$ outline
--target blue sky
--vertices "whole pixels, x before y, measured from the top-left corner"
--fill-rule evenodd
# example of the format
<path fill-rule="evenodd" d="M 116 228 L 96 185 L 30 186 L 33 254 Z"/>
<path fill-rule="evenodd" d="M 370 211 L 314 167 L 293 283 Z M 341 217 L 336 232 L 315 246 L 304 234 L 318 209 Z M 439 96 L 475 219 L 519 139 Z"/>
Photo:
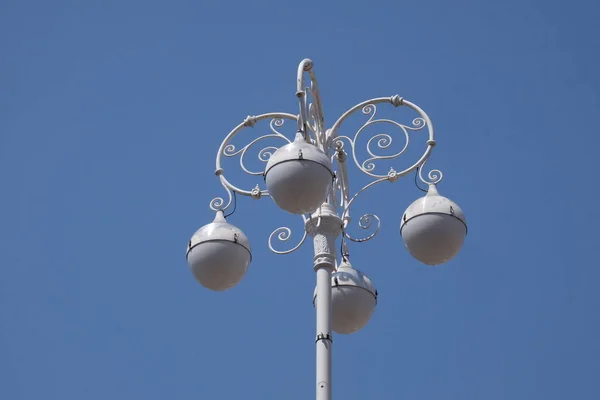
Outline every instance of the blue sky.
<path fill-rule="evenodd" d="M 242 199 L 230 221 L 250 236 L 254 259 L 241 285 L 223 294 L 205 290 L 193 280 L 185 261 L 185 245 L 193 232 L 214 217 L 207 203 L 222 192 L 214 173 L 214 156 L 223 137 L 249 113 L 296 112 L 295 67 L 305 56 L 314 59 L 328 125 L 346 109 L 367 98 L 399 94 L 425 108 L 435 124 L 438 144 L 428 165 L 446 173 L 438 190 L 461 205 L 469 221 L 469 235 L 459 256 L 439 269 L 421 265 L 407 254 L 398 233 L 403 210 L 420 195 L 410 178 L 366 192 L 357 209 L 379 214 L 383 225 L 377 239 L 351 247 L 353 265 L 371 277 L 379 289 L 379 304 L 369 325 L 357 334 L 334 337 L 334 397 L 342 399 L 544 399 L 599 399 L 600 333 L 597 250 L 599 209 L 595 203 L 597 118 L 600 107 L 598 5 L 591 1 L 461 1 L 365 2 L 29 1 L 0 2 L 0 180 L 3 195 L 0 210 L 0 398 L 9 400 L 50 399 L 306 399 L 314 397 L 314 312 L 311 302 L 314 284 L 310 242 L 290 256 L 271 255 L 265 243 L 271 230 L 288 223 L 299 237 L 301 222 L 277 210 L 270 199 Z M 354 168 L 351 182 L 364 182 Z M 232 172 L 232 178 L 244 185 L 244 176 Z"/>

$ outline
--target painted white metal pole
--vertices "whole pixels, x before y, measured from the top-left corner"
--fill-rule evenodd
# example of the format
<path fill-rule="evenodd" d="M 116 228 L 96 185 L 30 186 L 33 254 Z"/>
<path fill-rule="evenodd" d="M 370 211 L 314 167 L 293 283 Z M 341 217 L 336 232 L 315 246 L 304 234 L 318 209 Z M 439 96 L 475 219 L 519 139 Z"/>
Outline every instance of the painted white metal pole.
<path fill-rule="evenodd" d="M 327 266 L 321 266 L 316 269 L 317 281 L 316 320 L 316 330 L 317 334 L 316 345 L 316 400 L 331 400 L 332 356 L 331 315 L 331 287 L 330 283 L 331 269 Z"/>
<path fill-rule="evenodd" d="M 342 221 L 332 206 L 326 203 L 321 206 L 306 223 L 307 232 L 313 237 L 314 251 L 314 268 L 316 272 L 316 297 L 315 301 L 316 313 L 316 400 L 332 400 L 332 344 L 333 340 L 331 326 L 331 274 L 335 270 L 336 248 L 335 242 L 342 229 Z"/>

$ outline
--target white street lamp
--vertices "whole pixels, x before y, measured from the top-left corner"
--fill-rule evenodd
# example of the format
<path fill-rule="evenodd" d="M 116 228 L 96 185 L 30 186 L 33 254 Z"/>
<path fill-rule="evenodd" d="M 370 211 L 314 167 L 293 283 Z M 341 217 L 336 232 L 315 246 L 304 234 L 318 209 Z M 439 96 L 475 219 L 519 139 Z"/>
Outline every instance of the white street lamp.
<path fill-rule="evenodd" d="M 404 214 L 401 221 L 401 234 L 404 242 L 411 255 L 423 263 L 430 265 L 437 265 L 447 262 L 457 254 L 461 247 L 467 232 L 466 218 L 461 208 L 451 200 L 439 195 L 436 187 L 432 184 L 425 196 L 417 200 L 410 205 Z"/>
<path fill-rule="evenodd" d="M 367 324 L 376 306 L 378 293 L 370 279 L 361 272 L 353 268 L 345 254 L 341 263 L 331 277 L 332 327 L 334 331 L 341 334 L 349 334 L 358 331 Z M 317 296 L 317 292 L 315 288 L 313 299 L 316 305 Z"/>
<path fill-rule="evenodd" d="M 294 214 L 304 214 L 311 213 L 326 201 L 334 176 L 332 163 L 327 155 L 318 147 L 306 141 L 303 134 L 299 132 L 294 141 L 278 149 L 268 160 L 264 175 L 268 192 L 278 206 L 284 210 Z"/>
<path fill-rule="evenodd" d="M 467 232 L 466 217 L 457 204 L 439 194 L 436 186 L 444 177 L 439 170 L 433 170 L 424 178 L 421 170 L 436 143 L 432 123 L 423 110 L 399 96 L 376 98 L 360 103 L 347 111 L 326 131 L 318 87 L 311 60 L 305 59 L 299 64 L 297 78 L 297 95 L 300 107 L 300 114 L 270 113 L 248 117 L 228 134 L 217 151 L 216 172 L 229 198 L 216 197 L 209 205 L 216 214 L 213 222 L 200 228 L 189 241 L 186 256 L 194 276 L 204 286 L 215 291 L 224 291 L 236 285 L 245 275 L 252 257 L 248 238 L 241 230 L 227 222 L 225 212 L 233 205 L 235 210 L 235 193 L 258 199 L 269 195 L 280 208 L 290 213 L 301 215 L 305 227 L 303 237 L 295 247 L 284 251 L 275 250 L 272 244 L 274 238 L 284 242 L 290 239 L 291 230 L 285 226 L 277 229 L 269 236 L 269 248 L 276 254 L 288 254 L 298 249 L 308 236 L 312 236 L 314 248 L 313 266 L 317 277 L 313 300 L 316 310 L 316 400 L 331 400 L 331 374 L 332 330 L 341 334 L 353 333 L 367 324 L 377 303 L 378 293 L 370 279 L 350 265 L 347 241 L 362 242 L 372 239 L 379 232 L 380 222 L 375 214 L 364 214 L 357 222 L 362 229 L 371 229 L 375 222 L 374 231 L 364 238 L 354 238 L 347 231 L 350 221 L 350 209 L 357 197 L 371 187 L 382 182 L 394 182 L 412 172 L 429 187 L 425 196 L 413 202 L 402 216 L 400 224 L 401 236 L 410 254 L 427 265 L 439 265 L 452 259 L 460 250 Z M 428 135 L 424 152 L 416 162 L 403 170 L 390 169 L 387 173 L 376 172 L 378 160 L 396 160 L 408 148 L 410 133 L 426 130 Z M 374 135 L 367 142 L 368 157 L 362 159 L 356 154 L 358 139 L 367 127 L 378 123 L 392 125 L 405 139 L 405 145 L 400 152 L 378 156 L 373 148 L 375 144 L 381 151 L 389 148 L 393 139 L 387 132 Z M 246 174 L 263 177 L 266 190 L 257 185 L 250 191 L 234 186 L 226 177 L 220 160 L 224 157 L 240 157 L 240 167 Z M 249 170 L 244 162 L 248 149 L 263 139 L 277 139 L 286 142 L 282 147 L 267 146 L 259 152 L 259 160 L 267 164 L 262 171 Z M 383 104 L 412 109 L 417 115 L 410 124 L 402 124 L 386 118 L 376 118 L 377 106 Z M 230 142 L 242 130 L 253 127 L 261 121 L 270 121 L 270 133 L 259 137 L 239 149 Z M 346 162 L 350 156 L 357 169 L 373 179 L 351 197 Z M 340 126 L 358 110 L 369 118 L 352 136 L 339 134 Z M 294 120 L 299 128 L 293 141 L 277 129 L 284 125 L 285 120 Z M 339 264 L 335 253 L 337 239 L 341 241 L 342 252 Z M 305 85 L 305 75 L 310 77 L 310 85 Z"/>
<path fill-rule="evenodd" d="M 244 233 L 236 227 L 226 222 L 222 211 L 217 211 L 214 221 L 202 227 L 193 235 L 188 244 L 187 259 L 195 277 L 203 286 L 216 291 L 224 291 L 236 285 L 244 277 L 251 260 L 251 251 L 248 239 Z"/>

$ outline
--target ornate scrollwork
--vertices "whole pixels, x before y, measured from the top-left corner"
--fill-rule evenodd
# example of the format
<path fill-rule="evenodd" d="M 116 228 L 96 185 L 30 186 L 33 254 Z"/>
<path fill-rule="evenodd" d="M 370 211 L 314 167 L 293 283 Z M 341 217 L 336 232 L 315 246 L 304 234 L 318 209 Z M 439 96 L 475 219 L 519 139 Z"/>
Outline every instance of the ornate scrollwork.
<path fill-rule="evenodd" d="M 345 199 L 344 192 L 343 183 L 337 173 L 336 177 L 333 182 L 331 189 L 331 195 L 334 205 L 339 208 L 343 208 L 345 204 Z"/>
<path fill-rule="evenodd" d="M 241 148 L 236 150 L 236 147 L 232 144 L 227 144 L 223 149 L 222 154 L 227 157 L 240 156 L 240 166 L 243 171 L 250 175 L 262 175 L 265 170 L 257 171 L 252 171 L 247 168 L 245 164 L 245 157 L 249 149 L 257 143 L 263 140 L 271 138 L 283 139 L 288 143 L 292 142 L 288 138 L 277 130 L 277 128 L 282 127 L 285 121 L 283 118 L 275 118 L 270 121 L 270 129 L 272 133 L 260 136 Z M 258 153 L 258 159 L 262 162 L 266 163 L 270 157 L 278 148 L 273 146 L 268 146 L 261 149 Z"/>
<path fill-rule="evenodd" d="M 228 195 L 228 200 L 226 204 L 225 203 L 225 199 L 221 197 L 216 197 L 211 200 L 210 205 L 210 209 L 214 211 L 224 210 L 228 209 L 232 202 L 232 195 L 231 191 L 227 188 L 225 186 L 225 189 Z"/>
<path fill-rule="evenodd" d="M 231 204 L 233 200 L 232 192 L 225 184 L 223 186 L 228 196 L 227 203 L 223 197 L 217 197 L 213 198 L 210 202 L 210 206 L 211 210 L 215 211 L 224 210 L 228 209 Z M 215 174 L 220 177 L 224 170 L 220 168 L 216 170 Z"/>
<path fill-rule="evenodd" d="M 297 94 L 299 102 L 300 112 L 299 120 L 300 128 L 305 134 L 305 138 L 325 151 L 327 138 L 325 130 L 324 119 L 320 95 L 317 81 L 313 69 L 313 62 L 309 59 L 304 59 L 300 64 L 298 69 L 297 84 Z M 305 74 L 308 74 L 310 79 L 310 85 L 305 87 L 304 80 Z"/>
<path fill-rule="evenodd" d="M 308 104 L 308 118 L 307 125 L 312 133 L 316 138 L 315 142 L 322 147 L 324 146 L 326 140 L 325 135 L 324 120 L 320 104 L 320 99 L 318 99 L 318 90 L 315 90 L 314 86 L 315 86 L 314 82 L 311 82 L 311 87 L 306 89 L 304 93 L 310 94 L 310 96 L 314 102 Z M 304 97 L 308 99 L 308 95 Z"/>
<path fill-rule="evenodd" d="M 425 165 L 425 161 L 420 167 L 418 170 L 418 176 L 422 183 L 429 185 L 436 184 L 437 184 L 443 180 L 443 172 L 437 169 L 430 170 L 426 177 L 429 179 L 425 179 L 422 174 L 424 165 Z"/>
<path fill-rule="evenodd" d="M 368 120 L 357 130 L 353 137 L 342 135 L 333 137 L 333 142 L 338 148 L 343 139 L 350 144 L 352 152 L 352 156 L 357 167 L 364 173 L 373 177 L 380 178 L 387 175 L 375 174 L 376 162 L 380 160 L 391 160 L 399 157 L 407 151 L 410 140 L 409 132 L 421 130 L 429 125 L 426 116 L 417 117 L 413 119 L 411 125 L 402 124 L 390 119 L 384 118 L 376 118 L 377 112 L 377 107 L 375 102 L 364 104 L 360 109 L 362 114 L 369 116 Z M 377 154 L 382 150 L 386 150 L 390 148 L 394 139 L 389 133 L 381 133 L 373 135 L 367 142 L 366 149 L 369 157 L 361 162 L 358 157 L 356 149 L 358 141 L 365 129 L 376 124 L 388 124 L 398 129 L 404 135 L 404 146 L 398 151 L 392 154 Z M 379 151 L 375 150 L 375 144 L 376 146 Z M 333 135 L 336 135 L 334 130 Z"/>
<path fill-rule="evenodd" d="M 375 214 L 365 214 L 358 221 L 359 228 L 375 230 L 364 238 L 353 238 L 346 230 L 350 222 L 350 208 L 359 196 L 372 186 L 385 181 L 394 182 L 423 165 L 427 160 L 435 144 L 432 124 L 428 116 L 416 105 L 397 96 L 369 100 L 359 104 L 350 109 L 342 115 L 328 132 L 328 141 L 335 146 L 335 153 L 332 159 L 339 166 L 332 191 L 334 202 L 341 211 L 341 215 L 344 225 L 344 236 L 348 239 L 355 242 L 362 242 L 370 240 L 380 231 L 380 219 Z M 387 173 L 375 173 L 378 161 L 396 159 L 407 151 L 410 140 L 410 132 L 427 129 L 429 134 L 424 154 L 411 166 L 399 171 L 391 167 Z M 391 133 L 378 133 L 369 138 L 366 143 L 366 150 L 367 156 L 364 160 L 357 155 L 357 144 L 367 128 L 376 124 L 387 124 L 398 131 L 404 138 L 404 145 L 397 151 L 391 154 L 381 154 L 381 152 L 390 149 L 395 138 Z M 366 185 L 351 197 L 349 196 L 348 181 L 346 167 L 346 144 L 349 145 L 349 151 L 355 164 L 359 170 L 375 179 Z M 390 103 L 395 107 L 406 106 L 417 112 L 418 116 L 413 118 L 410 124 L 402 124 L 390 119 L 377 117 L 377 105 L 382 103 Z M 369 118 L 352 136 L 338 135 L 337 132 L 343 122 L 351 115 L 358 111 Z M 441 172 L 434 170 L 429 174 L 430 182 L 425 181 L 420 174 L 420 178 L 426 183 L 437 183 L 441 178 Z"/>
<path fill-rule="evenodd" d="M 283 226 L 274 230 L 270 235 L 268 241 L 269 248 L 273 253 L 281 255 L 291 253 L 295 251 L 300 248 L 305 241 L 307 237 L 307 232 L 305 229 L 303 236 L 298 244 L 292 248 L 287 250 L 276 250 L 273 245 L 273 239 L 276 238 L 281 242 L 285 242 L 289 241 L 292 235 L 292 231 L 289 227 Z M 304 223 L 306 223 L 306 217 L 302 216 Z"/>
<path fill-rule="evenodd" d="M 346 238 L 354 242 L 365 242 L 371 239 L 376 236 L 380 229 L 381 223 L 380 225 L 380 220 L 378 216 L 374 214 L 365 214 L 359 218 L 358 224 L 361 229 L 369 230 L 373 226 L 373 222 L 376 222 L 376 226 L 374 231 L 366 237 L 362 238 L 353 238 L 344 228 L 343 234 Z"/>
<path fill-rule="evenodd" d="M 260 141 L 268 139 L 281 139 L 288 143 L 292 141 L 279 131 L 286 119 L 297 120 L 299 130 L 304 133 L 304 138 L 324 151 L 338 167 L 329 198 L 341 212 L 341 218 L 343 222 L 343 237 L 354 242 L 365 242 L 376 236 L 380 229 L 380 219 L 374 214 L 365 214 L 358 219 L 358 227 L 371 233 L 362 238 L 354 238 L 346 230 L 350 223 L 350 208 L 359 195 L 375 184 L 386 181 L 394 182 L 400 178 L 418 169 L 417 177 L 426 184 L 437 184 L 444 178 L 442 172 L 434 169 L 427 174 L 427 179 L 423 177 L 422 169 L 436 143 L 431 122 L 426 113 L 416 105 L 398 96 L 376 98 L 358 104 L 345 112 L 327 132 L 325 128 L 321 99 L 312 61 L 306 58 L 298 66 L 297 93 L 300 111 L 298 116 L 285 113 L 271 113 L 248 117 L 227 135 L 218 152 L 216 163 L 216 173 L 225 189 L 228 196 L 214 198 L 209 204 L 214 211 L 228 209 L 235 199 L 235 193 L 258 199 L 268 194 L 267 189 L 261 189 L 258 184 L 250 190 L 244 190 L 230 183 L 225 177 L 221 162 L 221 157 L 239 157 L 239 164 L 242 171 L 252 176 L 262 176 L 265 170 L 259 168 L 251 169 L 247 163 L 247 155 Z M 412 132 L 428 130 L 427 146 L 421 157 L 413 164 L 407 168 L 397 170 L 391 167 L 386 174 L 378 171 L 379 161 L 394 160 L 407 152 Z M 390 119 L 377 117 L 378 105 L 383 103 L 390 104 L 395 107 L 406 106 L 418 114 L 408 125 Z M 350 195 L 346 162 L 349 153 L 358 169 L 374 179 L 353 195 Z M 237 148 L 231 141 L 242 129 L 255 127 L 261 120 L 269 120 L 270 132 L 254 139 L 243 146 Z M 306 228 L 300 242 L 289 250 L 276 250 L 273 245 L 276 238 L 279 242 L 288 242 L 293 234 L 290 228 L 283 226 L 274 230 L 270 235 L 268 241 L 270 250 L 277 254 L 288 254 L 298 249 L 305 242 L 307 235 Z M 368 118 L 352 135 L 338 135 L 339 128 L 346 119 L 357 111 Z M 393 132 L 375 133 L 366 140 L 366 156 L 359 157 L 357 153 L 358 143 L 368 129 L 376 124 L 387 125 L 397 132 L 395 136 Z M 278 148 L 272 145 L 258 149 L 258 161 L 266 163 Z M 390 151 L 398 138 L 398 132 L 405 141 L 397 151 Z M 305 86 L 305 76 L 310 78 Z M 302 216 L 305 223 L 308 217 Z"/>
<path fill-rule="evenodd" d="M 257 184 L 250 190 L 240 189 L 225 178 L 221 157 L 239 157 L 240 170 L 255 177 L 265 174 L 261 167 L 249 168 L 246 157 L 251 149 L 255 150 L 260 141 L 275 139 L 290 143 L 290 139 L 279 131 L 286 119 L 294 120 L 306 141 L 318 147 L 331 158 L 332 164 L 337 165 L 333 184 L 326 201 L 333 204 L 341 215 L 342 227 L 342 254 L 347 255 L 346 241 L 365 242 L 375 237 L 380 230 L 380 220 L 377 215 L 368 213 L 358 218 L 358 227 L 368 232 L 363 238 L 354 238 L 347 230 L 351 222 L 350 208 L 359 196 L 372 186 L 384 181 L 393 182 L 416 170 L 415 183 L 419 179 L 426 184 L 438 184 L 443 178 L 442 172 L 435 169 L 423 177 L 423 168 L 436 143 L 432 124 L 428 116 L 421 108 L 397 95 L 371 99 L 356 105 L 342 114 L 329 130 L 325 130 L 324 116 L 318 84 L 313 68 L 313 61 L 304 58 L 298 67 L 296 96 L 299 102 L 299 116 L 283 113 L 270 113 L 248 117 L 228 134 L 218 150 L 216 164 L 216 173 L 226 192 L 226 196 L 213 198 L 210 203 L 210 208 L 215 211 L 227 209 L 236 202 L 236 193 L 258 199 L 270 193 Z M 381 170 L 379 162 L 395 160 L 406 153 L 413 133 L 422 130 L 428 131 L 425 151 L 417 161 L 405 169 L 390 168 L 386 174 Z M 292 249 L 278 250 L 273 246 L 274 241 L 289 242 L 293 231 L 285 225 L 275 229 L 268 238 L 268 244 L 271 251 L 277 254 L 288 254 L 300 248 L 307 238 L 308 232 L 306 225 L 309 217 L 303 216 L 305 228 L 301 239 Z M 410 123 L 404 124 L 391 119 L 378 117 L 379 104 L 390 104 L 394 107 L 408 107 L 417 113 Z M 230 142 L 242 129 L 255 127 L 261 120 L 269 120 L 269 132 L 250 141 L 243 146 L 237 146 Z M 351 196 L 348 179 L 347 160 L 351 156 L 357 168 L 373 179 Z M 357 112 L 368 118 L 353 134 L 338 135 L 338 130 L 347 118 Z M 267 163 L 278 148 L 270 144 L 259 149 L 257 156 L 259 163 Z M 376 132 L 366 139 L 366 153 L 357 154 L 359 139 L 363 144 L 372 126 L 387 125 L 392 131 Z M 326 239 L 315 237 L 317 251 L 331 253 Z M 396 151 L 392 150 L 402 139 L 398 140 L 399 135 L 405 142 Z"/>
<path fill-rule="evenodd" d="M 343 222 L 344 226 L 343 225 L 344 236 L 350 240 L 356 242 L 364 242 L 369 240 L 376 236 L 380 228 L 380 220 L 375 214 L 365 214 L 359 218 L 358 224 L 360 228 L 365 229 L 371 228 L 374 219 L 377 223 L 375 231 L 366 237 L 359 239 L 354 238 L 349 235 L 346 230 L 350 221 L 350 208 L 360 194 L 364 193 L 367 189 L 376 184 L 387 180 L 387 178 L 381 178 L 376 180 L 375 180 L 366 185 L 347 201 L 342 209 L 342 213 L 341 218 Z"/>
<path fill-rule="evenodd" d="M 347 158 L 347 154 L 343 148 L 343 142 L 337 142 L 336 150 L 334 154 L 331 158 L 332 164 L 336 161 L 339 168 L 336 172 L 331 191 L 331 196 L 335 206 L 343 209 L 349 199 L 349 191 L 346 167 L 345 162 Z"/>
<path fill-rule="evenodd" d="M 256 144 L 266 139 L 279 139 L 284 140 L 287 144 L 291 142 L 289 138 L 282 134 L 279 129 L 284 125 L 286 119 L 297 121 L 298 117 L 295 115 L 284 113 L 268 113 L 257 116 L 249 116 L 240 124 L 229 133 L 221 145 L 217 154 L 216 167 L 216 174 L 219 178 L 227 193 L 227 201 L 222 197 L 216 197 L 210 203 L 210 208 L 214 210 L 224 210 L 231 206 L 232 202 L 232 192 L 258 199 L 264 195 L 268 195 L 267 189 L 261 189 L 258 185 L 250 190 L 244 190 L 232 184 L 225 178 L 223 169 L 221 165 L 221 157 L 239 157 L 239 162 L 241 170 L 246 173 L 253 176 L 259 176 L 263 174 L 265 170 L 256 171 L 247 167 L 246 160 L 249 149 L 253 148 Z M 270 132 L 266 134 L 254 139 L 247 144 L 239 148 L 230 142 L 239 132 L 246 128 L 254 128 L 261 120 L 270 120 L 269 124 Z M 264 163 L 268 162 L 269 158 L 278 148 L 270 145 L 258 150 L 258 160 Z"/>
<path fill-rule="evenodd" d="M 360 228 L 365 229 L 371 228 L 373 221 L 377 222 L 376 229 L 370 234 L 363 238 L 353 238 L 346 230 L 350 221 L 350 207 L 357 197 L 372 185 L 385 180 L 380 178 L 370 183 L 359 191 L 351 198 L 349 194 L 348 177 L 346 166 L 347 154 L 344 150 L 344 143 L 340 141 L 336 143 L 336 152 L 333 158 L 337 161 L 339 168 L 336 174 L 332 190 L 332 195 L 335 205 L 342 210 L 342 214 L 341 218 L 343 222 L 343 235 L 350 240 L 356 242 L 364 242 L 369 240 L 376 236 L 380 228 L 380 220 L 375 214 L 365 214 L 359 219 L 358 224 Z"/>

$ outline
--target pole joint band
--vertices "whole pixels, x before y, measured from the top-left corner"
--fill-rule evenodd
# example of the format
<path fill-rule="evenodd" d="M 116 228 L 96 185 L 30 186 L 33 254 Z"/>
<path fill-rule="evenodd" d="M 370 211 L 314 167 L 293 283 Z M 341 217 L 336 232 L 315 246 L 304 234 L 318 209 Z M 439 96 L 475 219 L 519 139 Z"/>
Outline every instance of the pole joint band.
<path fill-rule="evenodd" d="M 333 342 L 333 338 L 332 337 L 329 333 L 325 334 L 323 333 L 319 333 L 316 338 L 316 341 L 314 342 L 317 342 L 321 340 L 328 340 L 331 342 Z"/>

